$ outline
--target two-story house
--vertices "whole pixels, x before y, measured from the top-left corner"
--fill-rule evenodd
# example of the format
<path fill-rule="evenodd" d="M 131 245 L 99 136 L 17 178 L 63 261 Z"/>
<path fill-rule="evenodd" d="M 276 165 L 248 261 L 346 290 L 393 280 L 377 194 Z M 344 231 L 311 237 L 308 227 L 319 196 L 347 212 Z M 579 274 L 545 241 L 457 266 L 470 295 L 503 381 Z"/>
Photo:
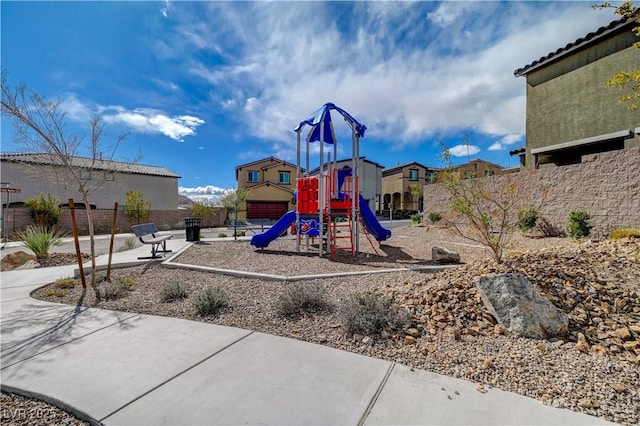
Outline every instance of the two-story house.
<path fill-rule="evenodd" d="M 240 206 L 238 213 L 238 218 L 255 219 L 266 219 L 277 220 L 286 212 L 295 208 L 293 200 L 296 181 L 296 165 L 290 163 L 272 156 L 236 167 L 236 174 L 237 188 L 250 189 L 250 194 L 245 206 Z"/>
<path fill-rule="evenodd" d="M 368 160 L 363 156 L 358 159 L 359 187 L 359 192 L 367 202 L 369 207 L 372 211 L 379 212 L 381 208 L 382 182 L 382 171 L 385 168 L 378 163 Z M 347 166 L 352 167 L 352 159 L 346 159 L 335 162 L 335 167 L 339 169 Z M 315 168 L 309 172 L 309 176 L 316 176 L 319 172 L 319 168 Z M 332 162 L 332 167 L 334 166 Z"/>
<path fill-rule="evenodd" d="M 614 87 L 607 88 L 607 83 L 614 74 L 622 70 L 632 73 L 640 65 L 640 50 L 635 45 L 640 39 L 632 30 L 638 23 L 619 19 L 525 66 L 514 71 L 516 77 L 526 77 L 526 148 L 511 151 L 511 155 L 520 155 L 522 166 L 529 168 L 549 167 L 580 163 L 583 155 L 640 146 L 640 109 L 633 110 L 618 101 L 622 93 Z"/>
<path fill-rule="evenodd" d="M 466 163 L 456 166 L 451 169 L 454 173 L 458 173 L 461 178 L 483 177 L 503 174 L 503 167 L 487 161 L 479 159 L 474 159 Z"/>
<path fill-rule="evenodd" d="M 383 214 L 388 214 L 390 209 L 396 211 L 401 210 L 405 210 L 409 212 L 423 211 L 423 197 L 424 185 L 435 182 L 436 174 L 439 169 L 431 167 L 425 166 L 417 162 L 412 162 L 385 169 L 382 172 L 382 185 L 383 199 L 382 208 Z"/>

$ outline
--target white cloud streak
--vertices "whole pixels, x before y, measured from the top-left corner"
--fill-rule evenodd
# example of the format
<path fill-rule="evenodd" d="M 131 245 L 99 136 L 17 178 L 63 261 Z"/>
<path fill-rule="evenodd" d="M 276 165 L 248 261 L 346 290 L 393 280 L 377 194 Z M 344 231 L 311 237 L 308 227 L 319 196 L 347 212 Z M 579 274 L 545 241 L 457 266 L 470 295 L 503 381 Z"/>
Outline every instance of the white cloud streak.
<path fill-rule="evenodd" d="M 511 134 L 505 136 L 498 141 L 495 142 L 487 149 L 491 151 L 502 150 L 511 145 L 522 140 L 522 136 L 517 134 Z"/>
<path fill-rule="evenodd" d="M 179 187 L 178 190 L 179 195 L 185 196 L 195 201 L 204 200 L 216 202 L 229 191 L 229 189 L 223 188 L 218 187 L 210 185 L 205 186 L 191 187 Z"/>
<path fill-rule="evenodd" d="M 463 157 L 475 155 L 481 151 L 479 147 L 474 145 L 461 144 L 452 147 L 448 149 L 449 155 L 456 157 Z"/>
<path fill-rule="evenodd" d="M 368 136 L 391 140 L 398 145 L 420 143 L 434 136 L 469 129 L 495 137 L 525 134 L 525 80 L 513 77 L 513 71 L 611 21 L 611 12 L 596 12 L 583 3 L 543 2 L 442 2 L 402 2 L 390 4 L 383 2 L 329 3 L 315 2 L 256 2 L 226 3 L 206 3 L 204 13 L 183 14 L 179 32 L 175 34 L 176 44 L 188 42 L 190 48 L 216 54 L 219 60 L 214 64 L 189 58 L 186 71 L 212 86 L 211 97 L 216 107 L 236 116 L 250 134 L 262 140 L 271 140 L 276 151 L 290 150 L 294 143 L 292 128 L 322 104 L 331 101 L 346 109 L 369 127 Z M 337 133 L 342 123 L 335 119 Z M 349 16 L 348 20 L 340 20 L 339 16 Z"/>
<path fill-rule="evenodd" d="M 117 124 L 122 124 L 129 128 L 131 131 L 150 134 L 157 133 L 163 134 L 177 141 L 183 142 L 185 137 L 195 135 L 195 131 L 197 127 L 205 123 L 202 119 L 189 115 L 169 116 L 161 111 L 145 108 L 139 108 L 132 110 L 128 110 L 121 106 L 108 106 L 106 107 L 99 107 L 99 111 L 106 123 Z"/>

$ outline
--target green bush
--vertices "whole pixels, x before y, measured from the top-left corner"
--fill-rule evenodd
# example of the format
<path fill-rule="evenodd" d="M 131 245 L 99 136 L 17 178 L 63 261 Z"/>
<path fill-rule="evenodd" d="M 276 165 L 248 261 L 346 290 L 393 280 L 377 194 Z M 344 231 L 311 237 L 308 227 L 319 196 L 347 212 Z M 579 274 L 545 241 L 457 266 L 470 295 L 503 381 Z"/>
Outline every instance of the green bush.
<path fill-rule="evenodd" d="M 592 227 L 589 223 L 590 215 L 585 211 L 573 211 L 569 213 L 568 235 L 573 238 L 579 239 L 590 235 Z"/>
<path fill-rule="evenodd" d="M 23 231 L 15 232 L 22 245 L 29 249 L 35 254 L 36 258 L 40 260 L 49 258 L 49 250 L 54 247 L 62 245 L 63 241 L 62 238 L 66 235 L 62 232 L 54 231 L 45 226 L 38 225 L 40 226 L 29 226 Z"/>
<path fill-rule="evenodd" d="M 48 192 L 46 196 L 41 192 L 38 197 L 34 197 L 27 199 L 24 203 L 30 210 L 30 214 L 34 221 L 36 226 L 46 228 L 47 230 L 51 230 L 53 226 L 57 224 L 62 211 L 60 204 L 60 200 L 54 197 Z"/>
<path fill-rule="evenodd" d="M 219 233 L 218 236 L 218 238 L 227 238 L 228 236 L 227 234 L 223 233 Z"/>
<path fill-rule="evenodd" d="M 275 302 L 274 307 L 278 314 L 285 317 L 295 317 L 300 316 L 306 313 L 313 313 L 327 311 L 331 308 L 330 304 L 327 300 L 325 288 L 316 283 L 311 283 L 295 282 L 288 285 Z"/>
<path fill-rule="evenodd" d="M 437 212 L 430 212 L 428 216 L 429 220 L 434 224 L 440 221 L 442 218 L 441 214 Z"/>
<path fill-rule="evenodd" d="M 178 300 L 185 299 L 187 296 L 187 292 L 184 286 L 183 286 L 178 282 L 170 282 L 163 287 L 161 291 L 161 302 L 172 302 Z"/>
<path fill-rule="evenodd" d="M 129 291 L 131 291 L 136 282 L 135 278 L 131 277 L 116 277 L 118 278 L 113 278 L 112 281 L 120 285 L 124 288 Z"/>
<path fill-rule="evenodd" d="M 194 302 L 194 307 L 197 313 L 202 316 L 217 315 L 222 308 L 228 305 L 228 297 L 222 288 L 218 286 L 214 287 L 208 287 L 195 298 Z"/>
<path fill-rule="evenodd" d="M 413 224 L 418 224 L 422 222 L 422 217 L 418 214 L 412 214 L 410 218 Z"/>
<path fill-rule="evenodd" d="M 76 285 L 76 281 L 74 277 L 64 277 L 56 280 L 54 284 L 55 286 L 56 287 L 61 289 L 72 288 Z"/>
<path fill-rule="evenodd" d="M 65 290 L 59 289 L 47 289 L 42 292 L 43 297 L 64 297 L 66 294 Z"/>
<path fill-rule="evenodd" d="M 234 236 L 238 237 L 247 235 L 245 231 L 236 231 L 234 234 Z"/>
<path fill-rule="evenodd" d="M 613 240 L 624 238 L 640 238 L 640 230 L 633 228 L 618 228 L 611 232 L 609 237 Z"/>
<path fill-rule="evenodd" d="M 410 317 L 409 312 L 401 306 L 394 304 L 392 299 L 378 293 L 366 292 L 367 293 L 352 294 L 347 300 L 343 301 L 339 309 L 339 315 L 348 334 L 360 334 L 371 335 L 378 334 L 386 329 L 399 330 L 403 328 L 409 323 Z"/>
<path fill-rule="evenodd" d="M 535 227 L 539 216 L 538 211 L 534 209 L 523 209 L 518 212 L 517 219 L 517 226 L 524 232 L 531 229 Z"/>
<path fill-rule="evenodd" d="M 150 212 L 150 201 L 144 199 L 144 195 L 142 191 L 131 190 L 126 192 L 125 197 L 124 213 L 132 224 L 140 224 L 142 220 L 145 222 L 148 220 Z"/>

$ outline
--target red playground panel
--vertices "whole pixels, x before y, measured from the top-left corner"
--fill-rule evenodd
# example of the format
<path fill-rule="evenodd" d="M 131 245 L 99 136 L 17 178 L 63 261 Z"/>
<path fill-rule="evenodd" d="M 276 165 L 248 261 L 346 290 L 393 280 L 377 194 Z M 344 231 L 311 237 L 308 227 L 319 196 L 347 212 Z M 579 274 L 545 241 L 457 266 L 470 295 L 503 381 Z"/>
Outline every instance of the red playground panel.
<path fill-rule="evenodd" d="M 297 185 L 297 211 L 301 214 L 318 214 L 318 178 L 316 177 L 298 178 Z"/>

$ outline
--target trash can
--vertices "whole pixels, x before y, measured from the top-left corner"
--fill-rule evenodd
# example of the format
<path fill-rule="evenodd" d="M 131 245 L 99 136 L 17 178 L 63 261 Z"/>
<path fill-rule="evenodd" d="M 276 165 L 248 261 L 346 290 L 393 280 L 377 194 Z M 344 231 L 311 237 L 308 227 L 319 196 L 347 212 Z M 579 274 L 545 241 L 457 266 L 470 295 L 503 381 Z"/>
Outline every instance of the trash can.
<path fill-rule="evenodd" d="M 192 217 L 190 218 L 185 218 L 186 236 L 186 241 L 192 242 L 199 241 L 200 239 L 201 218 L 197 217 Z"/>

